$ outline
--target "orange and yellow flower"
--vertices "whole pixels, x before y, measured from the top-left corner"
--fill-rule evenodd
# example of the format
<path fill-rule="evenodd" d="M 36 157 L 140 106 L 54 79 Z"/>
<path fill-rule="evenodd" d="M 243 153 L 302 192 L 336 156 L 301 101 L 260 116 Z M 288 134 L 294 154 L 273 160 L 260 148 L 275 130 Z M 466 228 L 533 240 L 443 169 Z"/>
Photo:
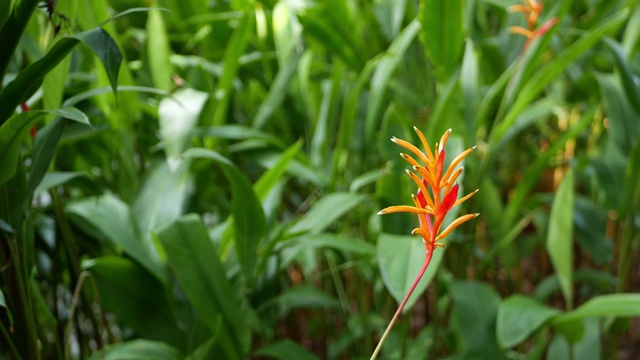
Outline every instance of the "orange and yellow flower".
<path fill-rule="evenodd" d="M 411 164 L 415 172 L 407 170 L 408 174 L 418 187 L 417 195 L 412 195 L 414 206 L 401 205 L 388 207 L 378 212 L 379 215 L 400 212 L 406 212 L 418 214 L 420 227 L 414 229 L 411 233 L 421 235 L 427 252 L 431 253 L 436 246 L 444 246 L 439 241 L 446 237 L 457 227 L 463 223 L 478 216 L 477 213 L 460 216 L 442 231 L 440 231 L 447 213 L 455 206 L 460 204 L 475 194 L 478 189 L 459 199 L 458 194 L 459 186 L 456 181 L 463 171 L 462 167 L 456 168 L 464 158 L 470 154 L 476 147 L 469 148 L 455 157 L 447 169 L 444 168 L 445 154 L 445 146 L 452 129 L 445 132 L 432 153 L 428 143 L 421 131 L 414 127 L 423 145 L 425 153 L 409 142 L 394 137 L 390 140 L 414 154 L 421 163 L 411 156 L 401 152 L 401 157 Z"/>
<path fill-rule="evenodd" d="M 541 36 L 547 32 L 557 22 L 557 18 L 553 17 L 537 28 L 538 19 L 543 9 L 543 3 L 535 0 L 523 0 L 523 4 L 510 6 L 508 10 L 511 12 L 523 12 L 526 18 L 528 29 L 520 26 L 514 26 L 509 29 L 512 33 L 519 34 L 527 37 L 527 43 L 533 39 Z"/>

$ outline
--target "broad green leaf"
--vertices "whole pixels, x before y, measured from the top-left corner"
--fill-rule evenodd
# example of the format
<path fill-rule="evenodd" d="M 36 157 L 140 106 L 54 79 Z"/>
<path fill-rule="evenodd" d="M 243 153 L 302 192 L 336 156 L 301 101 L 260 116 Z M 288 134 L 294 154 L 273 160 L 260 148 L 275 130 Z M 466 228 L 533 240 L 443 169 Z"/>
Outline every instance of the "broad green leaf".
<path fill-rule="evenodd" d="M 482 358 L 491 359 L 502 359 L 507 357 L 498 349 L 495 329 L 496 323 L 496 315 L 500 300 L 496 291 L 486 284 L 472 281 L 454 281 L 449 288 L 454 307 L 451 319 L 451 326 L 457 335 L 463 352 L 467 355 L 466 358 L 473 358 L 482 355 Z"/>
<path fill-rule="evenodd" d="M 513 295 L 501 302 L 498 307 L 496 331 L 498 341 L 501 347 L 505 349 L 510 348 L 522 342 L 541 327 L 547 321 L 560 313 L 560 311 L 543 305 L 531 298 L 521 295 Z"/>
<path fill-rule="evenodd" d="M 203 321 L 213 333 L 218 333 L 220 344 L 224 351 L 227 359 L 242 359 L 246 357 L 250 343 L 250 334 L 241 308 L 231 285 L 226 277 L 225 272 L 214 246 L 201 219 L 197 215 L 191 214 L 182 217 L 158 230 L 156 234 L 165 249 L 168 261 L 187 297 L 198 313 Z"/>
<path fill-rule="evenodd" d="M 135 223 L 130 207 L 114 196 L 108 194 L 98 197 L 81 199 L 68 204 L 65 209 L 68 214 L 72 215 L 72 219 L 81 227 L 88 227 L 96 230 L 142 265 L 158 279 L 163 283 L 168 283 L 168 277 L 157 250 L 151 240 L 142 236 Z"/>
<path fill-rule="evenodd" d="M 371 89 L 370 96 L 368 100 L 367 114 L 365 122 L 365 138 L 367 142 L 374 141 L 376 133 L 380 127 L 380 119 L 379 112 L 383 107 L 383 103 L 385 93 L 390 80 L 396 69 L 403 59 L 407 49 L 414 39 L 420 29 L 420 24 L 415 19 L 395 38 L 382 58 L 378 63 L 371 79 Z"/>
<path fill-rule="evenodd" d="M 88 360 L 171 360 L 181 360 L 185 357 L 179 350 L 163 342 L 140 339 L 107 346 L 103 349 L 93 354 Z"/>
<path fill-rule="evenodd" d="M 288 231 L 289 234 L 298 234 L 308 232 L 312 234 L 321 232 L 346 213 L 366 199 L 365 195 L 349 193 L 332 193 L 321 198 L 311 206 L 308 212 L 299 219 Z"/>
<path fill-rule="evenodd" d="M 406 7 L 406 0 L 382 0 L 373 2 L 373 10 L 376 16 L 376 18 L 386 38 L 390 41 L 397 37 L 401 27 Z"/>
<path fill-rule="evenodd" d="M 555 195 L 552 206 L 549 221 L 549 226 L 546 243 L 546 248 L 559 280 L 561 289 L 568 308 L 571 308 L 573 303 L 573 286 L 572 281 L 573 254 L 572 250 L 573 242 L 573 221 L 572 221 L 574 209 L 574 180 L 573 171 L 569 170 L 565 175 Z"/>
<path fill-rule="evenodd" d="M 437 71 L 441 82 L 449 78 L 458 65 L 460 56 L 464 45 L 463 18 L 464 9 L 462 0 L 449 0 L 445 1 L 437 0 L 425 0 L 420 3 L 419 21 L 422 26 L 421 38 L 425 46 L 428 55 L 435 67 Z"/>
<path fill-rule="evenodd" d="M 379 236 L 377 244 L 377 257 L 381 275 L 386 287 L 399 304 L 407 293 L 416 279 L 425 260 L 425 250 L 423 242 L 419 236 L 404 236 L 388 234 L 383 233 Z M 424 275 L 405 306 L 405 312 L 412 307 L 425 290 L 429 282 Z M 442 251 L 438 249 L 434 252 L 434 256 Z M 435 264 L 429 264 L 430 267 Z"/>
<path fill-rule="evenodd" d="M 178 327 L 176 318 L 167 298 L 168 292 L 163 286 L 153 275 L 136 263 L 123 257 L 107 256 L 89 260 L 83 263 L 83 268 L 91 273 L 100 297 L 100 305 L 117 316 L 119 320 L 147 339 L 162 341 L 178 348 L 186 346 L 186 339 Z"/>
<path fill-rule="evenodd" d="M 173 171 L 178 165 L 178 156 L 182 153 L 189 143 L 192 132 L 197 123 L 201 111 L 209 96 L 208 94 L 191 89 L 183 89 L 175 92 L 172 97 L 167 97 L 162 100 L 158 107 L 158 114 L 160 129 L 160 137 L 164 145 L 164 149 L 167 156 L 167 161 Z"/>
<path fill-rule="evenodd" d="M 187 158 L 199 158 L 212 160 L 222 167 L 224 173 L 230 183 L 232 195 L 231 210 L 234 221 L 233 220 L 236 253 L 246 279 L 249 285 L 253 284 L 254 272 L 257 260 L 257 248 L 265 232 L 265 216 L 260 202 L 253 189 L 251 184 L 244 174 L 230 161 L 214 151 L 200 148 L 190 148 L 182 155 Z"/>
<path fill-rule="evenodd" d="M 171 49 L 167 35 L 168 33 L 163 18 L 163 12 L 159 10 L 149 10 L 146 26 L 146 40 L 147 59 L 152 81 L 154 86 L 162 90 L 169 91 L 173 88 L 172 79 L 173 71 L 170 60 Z"/>
<path fill-rule="evenodd" d="M 159 226 L 170 222 L 182 215 L 187 201 L 187 197 L 191 189 L 192 181 L 192 177 L 189 171 L 189 166 L 188 162 L 181 163 L 177 168 L 172 171 L 166 162 L 159 162 L 148 171 L 148 176 L 139 190 L 132 206 L 132 210 L 135 215 L 135 220 L 143 236 L 150 237 L 150 232 Z"/>
<path fill-rule="evenodd" d="M 318 357 L 302 346 L 291 340 L 286 339 L 268 345 L 259 349 L 254 352 L 254 356 L 265 356 L 271 358 L 286 360 L 292 359 L 303 360 L 314 360 L 319 359 Z"/>
<path fill-rule="evenodd" d="M 622 217 L 640 207 L 640 141 L 638 141 L 629 155 L 629 159 L 626 166 L 623 190 L 623 194 L 627 194 L 623 198 L 619 206 L 619 215 Z"/>

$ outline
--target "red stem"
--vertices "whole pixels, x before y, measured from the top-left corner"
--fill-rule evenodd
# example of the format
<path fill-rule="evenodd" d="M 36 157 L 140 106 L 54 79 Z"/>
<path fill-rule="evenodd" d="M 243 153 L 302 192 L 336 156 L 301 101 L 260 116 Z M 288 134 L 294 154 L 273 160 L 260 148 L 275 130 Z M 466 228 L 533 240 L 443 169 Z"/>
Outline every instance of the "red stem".
<path fill-rule="evenodd" d="M 427 269 L 432 257 L 434 246 L 427 246 L 427 250 L 425 254 L 425 260 L 419 273 L 418 274 L 411 287 L 400 304 L 396 312 L 393 317 L 382 336 L 375 350 L 370 359 L 370 360 L 374 360 L 377 356 L 381 349 L 383 344 L 391 329 L 402 312 L 405 305 L 408 301 L 421 279 Z"/>

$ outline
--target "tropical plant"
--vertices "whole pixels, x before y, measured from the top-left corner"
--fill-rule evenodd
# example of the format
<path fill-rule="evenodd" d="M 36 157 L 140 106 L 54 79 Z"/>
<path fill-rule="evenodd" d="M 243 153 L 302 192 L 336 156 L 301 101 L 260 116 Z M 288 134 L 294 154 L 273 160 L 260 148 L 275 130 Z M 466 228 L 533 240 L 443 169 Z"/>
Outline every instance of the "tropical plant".
<path fill-rule="evenodd" d="M 640 304 L 640 258 L 640 78 L 640 7 L 636 0 L 527 2 L 505 0 L 255 1 L 154 0 L 64 1 L 4 0 L 0 2 L 0 244 L 0 358 L 17 359 L 242 359 L 246 358 L 351 359 L 371 356 L 397 306 L 412 289 L 379 354 L 380 358 L 587 359 L 622 358 L 637 351 Z M 454 129 L 441 150 L 449 154 L 465 154 L 464 164 L 444 160 L 441 169 L 464 167 L 445 198 L 458 203 L 443 220 L 446 247 L 435 249 L 420 283 L 412 284 L 424 263 L 425 247 L 409 231 L 421 225 L 410 213 L 377 216 L 378 209 L 412 203 L 409 194 L 421 186 L 402 173 L 406 165 L 389 139 L 394 136 L 413 144 L 433 142 L 448 129 Z M 461 214 L 478 214 L 474 221 L 454 222 Z M 481 191 L 462 203 L 473 188 Z"/>

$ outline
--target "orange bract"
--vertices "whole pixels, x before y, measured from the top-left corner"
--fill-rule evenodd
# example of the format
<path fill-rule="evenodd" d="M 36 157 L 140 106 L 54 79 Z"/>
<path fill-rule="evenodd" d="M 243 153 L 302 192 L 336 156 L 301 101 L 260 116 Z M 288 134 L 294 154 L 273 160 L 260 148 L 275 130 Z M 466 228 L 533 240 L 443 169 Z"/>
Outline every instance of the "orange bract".
<path fill-rule="evenodd" d="M 462 167 L 455 169 L 458 164 L 476 148 L 474 147 L 467 149 L 454 158 L 448 168 L 444 169 L 445 152 L 444 148 L 452 129 L 445 132 L 433 152 L 421 131 L 414 127 L 426 152 L 425 153 L 409 142 L 394 137 L 390 140 L 403 147 L 415 155 L 420 162 L 409 155 L 401 153 L 401 157 L 411 164 L 415 173 L 407 170 L 408 174 L 418 187 L 417 195 L 412 195 L 414 206 L 401 205 L 388 207 L 378 212 L 379 215 L 400 212 L 408 212 L 418 214 L 420 227 L 413 230 L 413 234 L 421 235 L 428 251 L 432 251 L 437 246 L 444 246 L 439 241 L 448 235 L 454 229 L 461 224 L 479 215 L 477 214 L 469 214 L 458 217 L 444 230 L 440 232 L 444 219 L 449 211 L 455 206 L 465 201 L 475 194 L 478 189 L 459 199 L 457 198 L 459 186 L 455 182 L 464 169 Z"/>

